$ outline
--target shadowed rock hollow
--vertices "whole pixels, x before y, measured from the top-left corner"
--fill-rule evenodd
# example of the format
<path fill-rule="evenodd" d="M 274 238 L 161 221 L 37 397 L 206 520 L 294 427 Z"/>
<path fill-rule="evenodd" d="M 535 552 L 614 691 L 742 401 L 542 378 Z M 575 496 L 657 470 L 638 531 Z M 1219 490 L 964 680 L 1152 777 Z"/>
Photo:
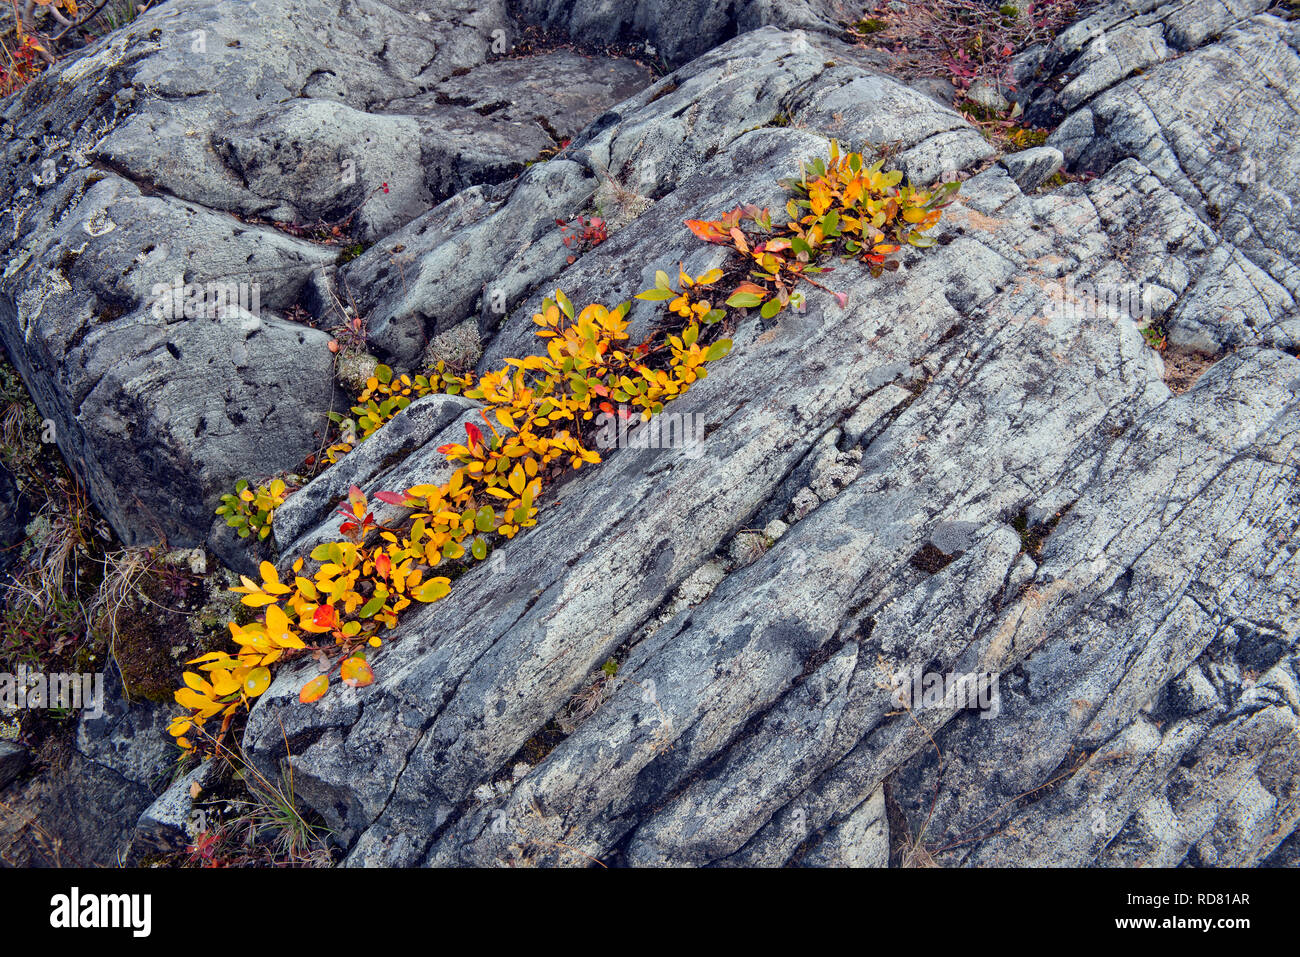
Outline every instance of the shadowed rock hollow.
<path fill-rule="evenodd" d="M 236 3 L 171 0 L 7 104 L 4 170 L 12 201 L 0 223 L 0 332 L 73 464 L 124 541 L 203 542 L 217 497 L 239 477 L 290 469 L 319 446 L 324 410 L 343 404 L 323 332 L 282 317 L 295 305 L 319 318 L 343 289 L 369 318 L 370 345 L 383 359 L 413 369 L 438 335 L 471 328 L 484 345 L 479 372 L 537 348 L 530 316 L 557 285 L 576 303 L 625 301 L 679 262 L 696 274 L 721 261 L 681 225 L 747 203 L 783 205 L 778 182 L 835 140 L 869 151 L 882 145 L 914 184 L 967 176 L 931 250 L 904 252 L 900 271 L 877 278 L 849 263 L 826 279 L 849 303 L 814 294 L 806 311 L 742 322 L 732 352 L 670 409 L 706 422 L 702 449 L 619 449 L 546 495 L 540 523 L 459 580 L 449 599 L 412 609 L 373 660 L 376 684 L 297 703 L 311 663 L 284 668 L 251 713 L 243 744 L 269 770 L 289 756 L 300 798 L 326 819 L 353 865 L 581 864 L 878 866 L 930 858 L 944 865 L 1243 865 L 1292 854 L 1300 811 L 1297 540 L 1300 312 L 1296 198 L 1300 161 L 1300 23 L 1262 2 L 1111 3 L 1016 60 L 1017 96 L 1028 117 L 1055 130 L 1040 149 L 1003 157 L 962 114 L 886 71 L 887 59 L 843 41 L 846 12 L 827 2 L 689 6 L 574 2 L 345 4 L 300 0 L 269 16 Z M 442 395 L 420 401 L 289 501 L 275 527 L 283 567 L 334 528 L 328 513 L 353 482 L 370 491 L 443 479 L 437 445 L 459 438 L 474 403 Z M 158 320 L 147 306 L 152 285 L 175 277 L 260 282 L 263 313 Z M 589 43 L 648 42 L 676 72 L 658 79 L 632 60 L 557 51 L 493 58 L 493 30 L 519 28 L 510 13 Z M 898 708 L 890 676 L 915 671 L 996 675 L 997 714 L 956 707 Z M 370 246 L 352 260 L 270 224 L 345 216 L 384 183 L 358 222 Z M 554 222 L 596 208 L 611 222 L 610 239 L 572 261 Z M 1163 355 L 1143 339 L 1149 309 L 1168 335 Z M 634 303 L 632 336 L 647 331 L 654 305 Z M 1108 289 L 1142 290 L 1141 300 L 1105 301 Z M 193 31 L 205 31 L 207 56 L 190 52 Z"/>

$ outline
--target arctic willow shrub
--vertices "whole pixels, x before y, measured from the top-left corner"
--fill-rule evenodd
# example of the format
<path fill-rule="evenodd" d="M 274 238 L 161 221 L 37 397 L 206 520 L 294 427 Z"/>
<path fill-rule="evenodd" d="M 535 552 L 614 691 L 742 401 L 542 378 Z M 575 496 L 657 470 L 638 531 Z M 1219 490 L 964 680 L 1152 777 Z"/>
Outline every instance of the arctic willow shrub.
<path fill-rule="evenodd" d="M 772 318 L 788 305 L 802 306 L 801 282 L 825 289 L 813 276 L 828 270 L 821 262 L 830 256 L 858 258 L 868 264 L 873 275 L 898 268 L 898 260 L 888 258 L 905 244 L 924 249 L 935 242 L 924 234 L 940 220 L 943 208 L 953 200 L 960 184 L 955 181 L 930 190 L 901 186 L 901 171 L 883 171 L 883 160 L 868 166 L 860 153 L 840 154 L 838 143 L 832 143 L 828 162 L 818 159 L 802 164 L 801 178 L 781 181 L 792 194 L 785 208 L 789 222 L 775 226 L 770 210 L 741 206 L 713 221 L 689 220 L 686 224 L 699 239 L 733 248 L 745 260 L 751 281 L 742 282 L 727 300 L 728 307 L 760 308 L 763 318 Z M 847 305 L 847 294 L 833 293 L 842 307 Z"/>
<path fill-rule="evenodd" d="M 270 534 L 275 511 L 286 500 L 289 490 L 284 480 L 274 479 L 269 484 L 250 489 L 247 479 L 236 482 L 234 494 L 223 495 L 221 499 L 222 504 L 215 510 L 215 514 L 224 517 L 228 526 L 236 529 L 240 538 L 255 537 L 260 540 L 266 539 Z"/>
<path fill-rule="evenodd" d="M 356 405 L 351 408 L 352 417 L 334 412 L 328 413 L 328 418 L 340 427 L 341 440 L 327 449 L 324 458 L 332 464 L 389 421 L 416 398 L 435 393 L 460 394 L 472 383 L 472 376 L 458 375 L 447 370 L 442 361 L 427 375 L 405 375 L 395 376 L 392 369 L 382 364 L 376 367 L 375 374 L 368 379 Z"/>
<path fill-rule="evenodd" d="M 334 671 L 345 685 L 361 688 L 375 679 L 365 655 L 413 602 L 434 603 L 450 593 L 453 577 L 538 520 L 537 500 L 545 486 L 566 472 L 602 460 L 594 448 L 597 411 L 612 412 L 616 401 L 648 420 L 707 374 L 706 364 L 728 355 L 733 342 L 723 335 L 747 309 L 758 307 L 766 318 L 803 301 L 802 283 L 824 289 L 812 276 L 827 270 L 819 262 L 831 255 L 866 260 L 875 275 L 897 264 L 888 258 L 906 243 L 921 248 L 932 244 L 926 235 L 956 191 L 956 183 L 927 191 L 900 185 L 901 175 L 864 162 L 860 154 L 841 155 L 833 143 L 829 163 L 815 159 L 789 187 L 788 223 L 776 227 L 769 211 L 745 206 L 714 221 L 686 221 L 697 237 L 733 248 L 736 262 L 700 275 L 656 273 L 655 287 L 635 294 L 639 300 L 668 304 L 651 338 L 633 346 L 627 333 L 630 301 L 611 309 L 595 303 L 580 310 L 558 289 L 532 318 L 546 354 L 508 359 L 501 369 L 481 376 L 449 374 L 441 364 L 430 376 L 398 376 L 380 366 L 348 417 L 337 417 L 345 438 L 329 450 L 331 462 L 378 429 L 419 395 L 447 391 L 480 401 L 482 425 L 467 422 L 465 440 L 438 448 L 457 467 L 446 482 L 375 494 L 375 499 L 407 509 L 400 522 L 377 524 L 365 493 L 353 486 L 343 507 L 339 541 L 323 543 L 292 563 L 292 581 L 283 580 L 270 562 L 261 563 L 259 581 L 245 576 L 237 589 L 245 606 L 262 610 L 262 621 L 229 625 L 234 648 L 194 658 L 175 699 L 188 710 L 169 730 L 187 750 L 218 742 L 236 715 L 271 685 L 271 668 L 282 660 L 310 654 L 322 668 L 299 692 L 305 704 L 327 694 Z M 726 276 L 747 276 L 726 296 L 717 288 Z M 204 726 L 219 717 L 221 730 L 214 736 Z M 268 508 L 258 527 L 268 527 L 275 511 Z"/>
<path fill-rule="evenodd" d="M 558 289 L 534 318 L 538 336 L 547 341 L 546 355 L 510 360 L 497 372 L 457 380 L 467 397 L 481 401 L 482 426 L 467 422 L 465 441 L 438 448 L 457 468 L 446 482 L 375 494 L 375 498 L 407 508 L 401 523 L 381 527 L 375 520 L 365 494 L 354 486 L 342 511 L 341 540 L 318 545 L 308 557 L 316 566 L 308 573 L 302 556 L 292 564 L 293 580 L 282 580 L 271 562 L 260 564 L 260 581 L 245 577 L 237 589 L 245 605 L 263 610 L 262 622 L 229 625 L 235 650 L 209 653 L 194 659 L 175 698 L 190 711 L 169 728 L 183 748 L 195 747 L 193 732 L 219 716 L 222 731 L 206 740 L 218 740 L 236 714 L 269 687 L 272 667 L 282 659 L 310 653 L 323 665 L 323 673 L 305 684 L 299 698 L 308 703 L 327 692 L 335 667 L 345 685 L 364 686 L 374 679 L 364 655 L 412 602 L 434 602 L 449 594 L 453 574 L 487 557 L 493 545 L 536 523 L 537 501 L 544 484 L 568 470 L 601 461 L 591 444 L 596 430 L 593 413 L 610 399 L 630 404 L 648 418 L 706 374 L 705 363 L 725 355 L 731 345 L 690 317 L 665 329 L 662 343 L 628 344 L 627 303 L 613 309 L 591 304 L 579 312 Z M 398 396 L 419 387 L 399 380 Z"/>

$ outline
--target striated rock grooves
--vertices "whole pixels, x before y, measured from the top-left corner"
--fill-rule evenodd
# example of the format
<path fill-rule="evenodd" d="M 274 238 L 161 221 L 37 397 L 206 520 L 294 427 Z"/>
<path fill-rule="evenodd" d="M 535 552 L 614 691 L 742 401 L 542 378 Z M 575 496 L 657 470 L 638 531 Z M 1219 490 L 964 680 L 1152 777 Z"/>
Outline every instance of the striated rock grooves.
<path fill-rule="evenodd" d="M 335 396 L 321 333 L 268 315 L 249 339 L 245 315 L 159 325 L 146 316 L 150 282 L 240 276 L 239 254 L 266 265 L 262 302 L 274 313 L 348 291 L 371 320 L 372 347 L 400 366 L 415 364 L 434 336 L 469 323 L 486 342 L 480 372 L 536 346 L 529 316 L 557 284 L 576 302 L 622 302 L 679 261 L 696 273 L 720 262 L 680 224 L 745 203 L 779 204 L 778 180 L 835 138 L 856 148 L 884 147 L 916 183 L 959 169 L 970 176 L 938 228 L 940 246 L 903 254 L 904 269 L 878 279 L 847 263 L 826 279 L 850 304 L 814 294 L 806 312 L 742 323 L 732 353 L 668 411 L 704 418 L 702 449 L 621 449 L 547 494 L 541 522 L 460 579 L 449 599 L 411 611 L 373 660 L 377 682 L 302 706 L 296 696 L 311 667 L 285 668 L 251 713 L 243 745 L 265 769 L 287 760 L 300 797 L 333 827 L 351 865 L 886 865 L 1239 865 L 1294 862 L 1300 799 L 1297 531 L 1300 375 L 1296 211 L 1300 24 L 1254 0 L 1111 3 L 1017 60 L 1018 96 L 1030 119 L 1055 127 L 1046 151 L 1003 161 L 962 115 L 884 72 L 882 59 L 836 39 L 843 12 L 828 3 L 696 5 L 521 2 L 512 11 L 588 42 L 643 38 L 678 71 L 632 94 L 618 69 L 562 154 L 512 177 L 529 156 L 448 156 L 448 131 L 502 114 L 475 83 L 505 6 L 299 2 L 271 27 L 246 28 L 234 4 L 175 0 L 10 106 L 7 171 L 29 191 L 0 222 L 7 265 L 0 283 L 0 331 L 119 534 L 202 539 L 213 499 L 234 476 L 293 467 Z M 277 534 L 284 563 L 329 531 L 328 511 L 349 482 L 374 490 L 437 479 L 435 447 L 460 433 L 466 402 L 439 397 L 414 407 L 302 493 Z M 375 245 L 340 267 L 327 249 L 230 216 L 342 216 L 382 181 L 391 187 L 362 223 Z M 916 672 L 996 675 L 997 714 L 953 706 L 899 708 L 892 676 Z M 597 205 L 617 230 L 570 265 L 553 221 Z M 375 139 L 347 193 L 330 162 L 285 163 L 363 136 Z M 204 83 L 165 40 L 208 23 L 213 75 Z M 68 133 L 39 131 L 58 82 L 78 85 Z M 208 372 L 201 360 L 247 341 L 241 375 Z M 1139 326 L 1153 318 L 1167 330 L 1169 351 L 1153 352 Z M 1061 159 L 1071 182 L 1037 188 Z M 53 156 L 55 183 L 26 185 Z M 517 142 L 506 126 L 474 143 Z M 250 421 L 207 429 L 226 410 Z M 634 305 L 634 335 L 653 311 Z"/>

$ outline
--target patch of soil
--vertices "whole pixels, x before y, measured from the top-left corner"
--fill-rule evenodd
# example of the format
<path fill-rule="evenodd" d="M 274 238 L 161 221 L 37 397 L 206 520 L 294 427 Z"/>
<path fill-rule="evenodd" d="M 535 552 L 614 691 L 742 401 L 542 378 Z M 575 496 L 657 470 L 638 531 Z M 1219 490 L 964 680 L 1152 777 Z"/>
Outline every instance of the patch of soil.
<path fill-rule="evenodd" d="M 1190 390 L 1203 373 L 1219 359 L 1218 355 L 1199 351 L 1167 349 L 1161 354 L 1165 364 L 1164 380 L 1173 394 L 1182 394 Z"/>
<path fill-rule="evenodd" d="M 593 57 L 611 57 L 631 60 L 651 71 L 657 79 L 672 71 L 659 55 L 650 55 L 644 42 L 619 42 L 606 45 L 578 43 L 561 31 L 549 30 L 541 26 L 528 24 L 514 19 L 506 39 L 511 45 L 507 52 L 490 54 L 487 63 L 505 59 L 518 59 L 558 50 L 566 50 Z"/>
<path fill-rule="evenodd" d="M 929 574 L 933 574 L 941 570 L 953 561 L 956 556 L 947 554 L 932 544 L 928 543 L 910 558 L 910 563 L 920 570 Z"/>

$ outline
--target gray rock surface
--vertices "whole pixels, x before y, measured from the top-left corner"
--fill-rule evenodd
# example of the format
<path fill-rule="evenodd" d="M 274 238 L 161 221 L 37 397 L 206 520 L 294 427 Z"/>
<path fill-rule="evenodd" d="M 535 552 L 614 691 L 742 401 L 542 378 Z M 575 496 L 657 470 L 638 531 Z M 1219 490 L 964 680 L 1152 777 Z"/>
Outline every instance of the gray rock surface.
<path fill-rule="evenodd" d="M 653 78 L 643 64 L 560 51 L 487 62 L 510 49 L 493 45 L 511 23 L 504 0 L 366 3 L 305 0 L 273 18 L 235 0 L 179 0 L 150 10 L 79 57 L 48 73 L 3 104 L 3 191 L 10 201 L 0 220 L 0 334 L 44 415 L 55 421 L 61 451 L 87 483 L 96 503 L 125 543 L 200 544 L 210 531 L 212 509 L 239 477 L 257 480 L 294 468 L 319 447 L 325 412 L 339 399 L 325 330 L 341 321 L 331 294 L 341 246 L 316 243 L 269 224 L 288 223 L 300 234 L 329 236 L 334 226 L 367 243 L 390 235 L 455 191 L 510 179 L 541 153 Z M 242 284 L 258 298 L 242 307 L 163 317 L 154 312 L 156 284 Z M 320 329 L 283 319 L 291 307 L 307 307 Z M 383 345 L 386 318 L 378 315 L 376 341 Z M 415 360 L 394 340 L 388 354 Z"/>
<path fill-rule="evenodd" d="M 10 866 L 55 866 L 98 867 L 122 864 L 126 859 L 138 817 L 166 787 L 178 754 L 165 733 L 171 708 L 145 702 L 127 702 L 114 670 L 104 676 L 104 706 L 99 716 L 88 710 L 79 717 L 74 745 L 47 764 L 42 773 L 29 775 L 8 789 L 0 805 L 0 860 Z"/>
<path fill-rule="evenodd" d="M 849 304 L 814 293 L 806 311 L 740 321 L 733 351 L 670 410 L 705 417 L 703 450 L 623 448 L 547 492 L 540 522 L 459 578 L 447 600 L 412 609 L 372 660 L 377 682 L 299 704 L 311 662 L 283 668 L 250 715 L 243 746 L 269 772 L 288 761 L 298 796 L 325 819 L 352 865 L 771 866 L 993 865 L 1224 866 L 1292 862 L 1300 806 L 1300 575 L 1300 374 L 1294 198 L 1297 193 L 1296 26 L 1250 1 L 1140 0 L 1103 7 L 1018 64 L 1029 118 L 1058 126 L 1041 158 L 1096 175 L 1039 192 L 1036 157 L 1003 157 L 956 111 L 877 69 L 880 62 L 836 39 L 830 3 L 782 1 L 731 7 L 523 0 L 521 15 L 594 42 L 643 37 L 681 70 L 594 117 L 561 158 L 533 166 L 512 186 L 480 182 L 444 201 L 429 173 L 398 190 L 382 239 L 334 276 L 371 317 L 371 343 L 392 359 L 413 363 L 434 336 L 471 320 L 487 341 L 480 369 L 536 347 L 529 316 L 555 285 L 580 304 L 622 302 L 679 261 L 696 273 L 721 261 L 680 220 L 782 199 L 776 180 L 830 144 L 894 144 L 893 162 L 917 182 L 967 177 L 930 250 L 902 252 L 900 271 L 877 278 L 848 262 L 825 279 Z M 0 325 L 32 369 L 51 369 L 42 408 L 94 395 L 93 373 L 63 358 L 150 340 L 121 231 L 93 236 L 118 203 L 164 215 L 220 218 L 277 266 L 263 301 L 283 310 L 319 287 L 319 248 L 214 212 L 246 209 L 248 186 L 195 175 L 205 211 L 171 185 L 155 195 L 109 170 L 66 175 L 44 200 L 0 284 Z M 516 121 L 481 97 L 483 20 L 468 12 L 441 22 L 440 65 L 354 92 L 336 67 L 285 83 L 283 52 L 242 84 L 311 91 L 238 141 L 249 157 L 275 146 L 255 138 L 331 101 L 413 145 L 391 103 L 454 89 L 478 120 Z M 351 481 L 372 490 L 441 478 L 437 447 L 473 410 L 444 398 L 407 411 L 408 421 L 316 480 L 281 531 L 285 563 L 331 530 L 322 513 Z M 596 208 L 612 222 L 611 238 L 569 264 L 553 220 Z M 312 370 L 272 432 L 281 443 L 308 436 L 330 372 Z M 126 308 L 99 337 L 46 305 L 97 291 Z M 115 748 L 108 734 L 86 738 L 84 761 L 137 783 L 153 759 Z M 983 696 L 897 697 L 923 675 L 970 676 Z M 275 204 L 335 202 L 306 175 Z M 1170 350 L 1154 352 L 1141 331 L 1154 322 L 1167 329 Z M 73 434 L 109 429 L 92 401 Z M 178 16 L 206 16 L 225 4 L 177 2 Z M 89 244 L 73 263 L 64 254 L 84 222 Z M 597 705 L 580 714 L 571 704 L 600 681 Z M 295 369 L 315 347 L 287 337 Z M 85 466 L 103 500 L 115 481 Z M 632 309 L 633 335 L 648 328 L 650 309 Z M 114 164 L 163 162 L 122 149 Z M 162 71 L 171 92 L 194 78 Z"/>
<path fill-rule="evenodd" d="M 203 829 L 205 809 L 196 809 L 192 790 L 197 786 L 202 792 L 216 776 L 218 765 L 208 759 L 176 780 L 151 804 L 141 814 L 132 834 L 126 860 L 130 866 L 139 866 L 151 857 L 177 853 L 193 843 L 197 832 Z"/>
<path fill-rule="evenodd" d="M 1003 156 L 1000 161 L 1021 190 L 1027 192 L 1032 190 L 1059 171 L 1064 160 L 1062 153 L 1053 147 L 1044 146 L 1032 148 Z"/>
<path fill-rule="evenodd" d="M 6 740 L 0 740 L 0 790 L 8 786 L 29 763 L 29 755 L 26 749 L 17 743 Z"/>
<path fill-rule="evenodd" d="M 1071 95 L 1094 113 L 1057 136 L 1066 157 L 1106 154 L 1098 179 L 1028 196 L 1000 166 L 969 179 L 941 227 L 941 244 L 881 280 L 844 265 L 833 283 L 851 294 L 847 310 L 815 301 L 807 313 L 740 327 L 734 353 L 677 405 L 716 423 L 698 460 L 672 450 L 620 450 L 555 493 L 541 525 L 502 548 L 505 561 L 461 578 L 451 599 L 413 614 L 375 660 L 378 683 L 301 708 L 294 699 L 305 673 L 282 674 L 251 716 L 245 744 L 268 764 L 282 755 L 281 721 L 307 798 L 342 836 L 352 864 L 745 864 L 872 865 L 925 858 L 944 864 L 1249 864 L 1269 858 L 1297 824 L 1296 471 L 1300 363 L 1292 355 L 1288 246 L 1230 236 L 1151 144 L 1127 158 L 1114 145 L 1116 112 L 1142 100 L 1105 89 L 1150 64 L 1163 33 L 1142 22 L 1113 47 L 1130 61 L 1081 60 Z M 986 158 L 958 116 L 856 65 L 801 69 L 797 52 L 766 68 L 750 34 L 690 64 L 667 94 L 651 90 L 575 141 L 576 158 L 626 172 L 656 204 L 555 280 L 578 302 L 625 299 L 655 267 L 681 259 L 702 270 L 713 251 L 668 231 L 684 216 L 716 214 L 743 197 L 770 204 L 774 180 L 826 136 L 870 140 L 877 129 L 911 130 L 902 157 L 918 179 Z M 947 703 L 899 709 L 892 676 L 916 671 L 994 676 L 997 706 L 986 713 Z M 614 653 L 621 668 L 599 707 L 531 765 L 518 766 L 529 742 Z M 1173 342 L 1210 354 L 1190 390 L 1165 384 L 1173 369 L 1143 343 L 1139 325 L 1164 316 Z M 736 92 L 725 83 L 731 57 L 747 70 L 751 117 L 785 111 L 795 128 L 757 129 L 726 119 Z M 481 364 L 530 348 L 526 325 L 541 289 L 506 318 Z M 712 557 L 765 524 L 782 533 L 755 561 L 717 564 Z M 713 121 L 671 134 L 683 105 Z M 1170 63 L 1196 77 L 1201 47 Z M 1273 107 L 1255 143 L 1290 115 Z M 776 97 L 766 100 L 765 69 L 780 69 Z M 1289 30 L 1271 17 L 1241 29 Z"/>
<path fill-rule="evenodd" d="M 584 42 L 609 43 L 630 36 L 643 38 L 654 54 L 673 66 L 679 66 L 737 35 L 769 24 L 795 31 L 810 31 L 834 35 L 839 33 L 839 25 L 861 16 L 862 10 L 842 0 L 742 0 L 725 6 L 705 0 L 683 0 L 679 3 L 666 3 L 661 0 L 633 0 L 616 4 L 603 0 L 519 0 L 512 6 L 524 20 L 561 30 Z"/>

